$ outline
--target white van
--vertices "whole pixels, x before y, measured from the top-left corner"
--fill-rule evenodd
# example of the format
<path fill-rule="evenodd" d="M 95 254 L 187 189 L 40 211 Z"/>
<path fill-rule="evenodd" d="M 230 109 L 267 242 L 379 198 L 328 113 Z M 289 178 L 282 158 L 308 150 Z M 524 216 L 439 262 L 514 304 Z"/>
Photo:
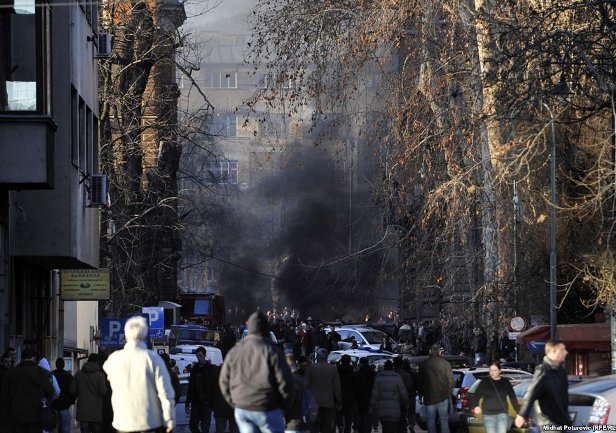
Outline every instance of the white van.
<path fill-rule="evenodd" d="M 175 350 L 179 350 L 179 352 L 170 354 L 170 359 L 175 360 L 181 375 L 182 373 L 187 373 L 186 367 L 189 365 L 197 362 L 197 358 L 195 352 L 198 347 L 204 347 L 206 351 L 206 358 L 212 365 L 222 365 L 223 361 L 221 350 L 217 348 L 208 346 L 186 345 L 179 345 L 174 348 Z"/>

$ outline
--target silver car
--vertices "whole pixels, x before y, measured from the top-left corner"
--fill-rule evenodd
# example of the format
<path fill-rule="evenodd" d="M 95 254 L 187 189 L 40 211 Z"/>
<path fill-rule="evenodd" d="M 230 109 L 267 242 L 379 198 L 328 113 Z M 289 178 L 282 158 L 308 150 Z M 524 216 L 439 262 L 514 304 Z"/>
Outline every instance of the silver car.
<path fill-rule="evenodd" d="M 569 413 L 571 417 L 573 426 L 589 426 L 589 431 L 593 431 L 592 426 L 612 426 L 616 425 L 616 375 L 611 375 L 587 380 L 579 384 L 575 385 L 569 387 Z"/>

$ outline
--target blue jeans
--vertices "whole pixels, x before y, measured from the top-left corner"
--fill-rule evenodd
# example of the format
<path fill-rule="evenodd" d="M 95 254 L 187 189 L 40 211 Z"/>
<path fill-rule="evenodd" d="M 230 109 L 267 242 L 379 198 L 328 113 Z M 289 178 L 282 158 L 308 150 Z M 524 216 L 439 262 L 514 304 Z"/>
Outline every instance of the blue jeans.
<path fill-rule="evenodd" d="M 432 405 L 426 405 L 426 408 L 428 420 L 427 421 L 428 433 L 437 433 L 436 426 L 436 415 L 438 411 L 438 414 L 440 425 L 440 433 L 450 433 L 448 423 L 448 418 L 449 406 L 450 402 L 448 398 L 440 402 Z"/>
<path fill-rule="evenodd" d="M 500 413 L 492 415 L 483 414 L 483 422 L 485 427 L 486 433 L 506 433 L 509 427 L 510 418 L 507 413 Z"/>
<path fill-rule="evenodd" d="M 284 433 L 285 428 L 285 424 L 283 412 L 281 409 L 277 409 L 268 411 L 253 411 L 237 408 L 235 408 L 234 414 L 240 433 Z"/>
<path fill-rule="evenodd" d="M 63 410 L 57 410 L 58 420 L 58 433 L 71 433 L 71 418 L 70 409 Z"/>

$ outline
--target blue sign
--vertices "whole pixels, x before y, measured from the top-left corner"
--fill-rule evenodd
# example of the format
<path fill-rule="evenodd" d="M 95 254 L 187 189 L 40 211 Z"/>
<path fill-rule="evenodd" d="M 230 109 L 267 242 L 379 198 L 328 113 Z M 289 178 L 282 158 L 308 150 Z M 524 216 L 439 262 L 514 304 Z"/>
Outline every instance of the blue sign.
<path fill-rule="evenodd" d="M 99 345 L 104 347 L 111 348 L 122 347 L 125 343 L 124 327 L 128 318 L 100 318 L 100 340 Z"/>
<path fill-rule="evenodd" d="M 542 341 L 532 341 L 528 343 L 528 348 L 529 348 L 531 352 L 541 354 L 545 352 L 545 345 L 546 343 Z"/>
<path fill-rule="evenodd" d="M 164 309 L 161 307 L 143 307 L 142 310 L 143 314 L 147 315 L 148 319 L 149 327 L 149 337 L 152 339 L 160 339 L 164 338 Z"/>

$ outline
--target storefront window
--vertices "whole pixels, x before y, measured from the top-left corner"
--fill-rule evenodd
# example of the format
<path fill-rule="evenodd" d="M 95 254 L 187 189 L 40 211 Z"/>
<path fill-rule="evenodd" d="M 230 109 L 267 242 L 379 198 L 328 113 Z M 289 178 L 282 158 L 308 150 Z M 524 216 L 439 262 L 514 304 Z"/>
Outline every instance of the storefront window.
<path fill-rule="evenodd" d="M 49 69 L 47 64 L 49 49 L 49 7 L 45 2 L 36 4 L 34 0 L 0 0 L 0 111 L 15 111 L 46 112 L 46 86 Z"/>

